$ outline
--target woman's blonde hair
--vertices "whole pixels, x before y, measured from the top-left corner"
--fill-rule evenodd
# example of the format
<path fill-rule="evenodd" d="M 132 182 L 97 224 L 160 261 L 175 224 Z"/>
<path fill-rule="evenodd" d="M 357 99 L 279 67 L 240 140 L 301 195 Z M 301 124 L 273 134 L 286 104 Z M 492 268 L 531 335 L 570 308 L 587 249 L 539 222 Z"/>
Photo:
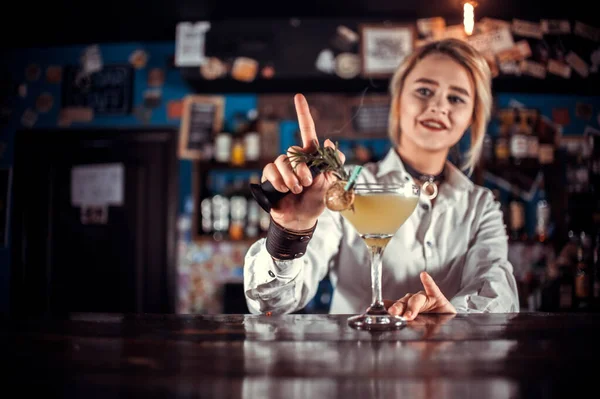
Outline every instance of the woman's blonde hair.
<path fill-rule="evenodd" d="M 418 62 L 430 54 L 444 54 L 449 56 L 454 60 L 465 67 L 472 77 L 475 87 L 475 100 L 472 123 L 470 128 L 471 132 L 471 139 L 470 148 L 466 156 L 466 160 L 461 168 L 470 175 L 477 164 L 479 160 L 484 137 L 491 113 L 492 103 L 491 74 L 490 68 L 485 58 L 469 44 L 457 39 L 445 39 L 426 44 L 416 49 L 412 54 L 407 57 L 395 72 L 390 83 L 391 104 L 389 116 L 389 135 L 394 145 L 398 145 L 398 141 L 400 133 L 400 97 L 406 76 L 410 73 Z"/>

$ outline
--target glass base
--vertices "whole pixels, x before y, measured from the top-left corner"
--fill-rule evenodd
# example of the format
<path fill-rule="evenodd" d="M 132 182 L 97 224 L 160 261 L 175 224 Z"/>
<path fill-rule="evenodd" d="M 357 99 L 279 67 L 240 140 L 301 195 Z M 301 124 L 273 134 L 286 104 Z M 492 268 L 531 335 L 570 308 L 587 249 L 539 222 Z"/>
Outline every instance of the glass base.
<path fill-rule="evenodd" d="M 390 315 L 383 306 L 372 305 L 364 314 L 353 316 L 348 319 L 348 325 L 353 328 L 361 330 L 380 331 L 384 331 L 400 329 L 406 326 L 407 322 L 403 317 Z"/>

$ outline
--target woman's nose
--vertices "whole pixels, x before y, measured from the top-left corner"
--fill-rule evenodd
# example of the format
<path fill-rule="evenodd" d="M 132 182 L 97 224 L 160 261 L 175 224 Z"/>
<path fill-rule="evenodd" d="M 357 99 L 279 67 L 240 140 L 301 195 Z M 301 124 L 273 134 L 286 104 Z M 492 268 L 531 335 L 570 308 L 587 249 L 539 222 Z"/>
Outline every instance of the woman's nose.
<path fill-rule="evenodd" d="M 447 115 L 448 111 L 448 107 L 447 104 L 445 104 L 443 99 L 439 98 L 432 98 L 428 106 L 428 111 L 431 113 L 436 114 L 438 113 L 443 115 Z"/>

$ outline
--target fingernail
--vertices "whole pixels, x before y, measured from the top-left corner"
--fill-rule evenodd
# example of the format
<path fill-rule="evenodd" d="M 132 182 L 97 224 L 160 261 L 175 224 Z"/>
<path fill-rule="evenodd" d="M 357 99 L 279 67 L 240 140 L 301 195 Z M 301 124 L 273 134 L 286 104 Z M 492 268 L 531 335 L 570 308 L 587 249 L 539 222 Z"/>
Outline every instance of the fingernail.
<path fill-rule="evenodd" d="M 300 184 L 296 183 L 293 187 L 293 192 L 297 194 L 301 192 L 302 190 L 302 186 L 301 188 Z"/>
<path fill-rule="evenodd" d="M 306 186 L 308 186 L 312 184 L 312 178 L 309 176 L 305 176 L 303 180 L 303 184 Z"/>
<path fill-rule="evenodd" d="M 406 319 L 407 318 L 411 318 L 412 317 L 412 313 L 411 311 L 407 311 L 405 314 Z"/>

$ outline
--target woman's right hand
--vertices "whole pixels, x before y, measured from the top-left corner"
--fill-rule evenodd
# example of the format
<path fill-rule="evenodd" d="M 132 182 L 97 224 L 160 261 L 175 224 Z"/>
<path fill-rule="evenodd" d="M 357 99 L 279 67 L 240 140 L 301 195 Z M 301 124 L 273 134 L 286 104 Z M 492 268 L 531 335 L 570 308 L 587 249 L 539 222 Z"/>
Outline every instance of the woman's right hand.
<path fill-rule="evenodd" d="M 282 193 L 290 191 L 293 193 L 284 197 L 270 211 L 271 216 L 276 223 L 290 230 L 304 230 L 312 228 L 325 208 L 324 196 L 327 190 L 336 178 L 331 172 L 319 173 L 313 180 L 308 167 L 305 163 L 295 163 L 288 158 L 290 151 L 301 151 L 307 153 L 312 153 L 318 148 L 319 144 L 313 120 L 305 97 L 301 94 L 296 94 L 294 99 L 302 140 L 302 147 L 296 146 L 290 147 L 287 153 L 281 155 L 273 162 L 266 165 L 263 170 L 261 182 L 270 181 L 274 188 Z M 335 147 L 331 140 L 326 140 L 323 146 Z M 339 158 L 343 164 L 346 157 L 338 150 Z"/>

